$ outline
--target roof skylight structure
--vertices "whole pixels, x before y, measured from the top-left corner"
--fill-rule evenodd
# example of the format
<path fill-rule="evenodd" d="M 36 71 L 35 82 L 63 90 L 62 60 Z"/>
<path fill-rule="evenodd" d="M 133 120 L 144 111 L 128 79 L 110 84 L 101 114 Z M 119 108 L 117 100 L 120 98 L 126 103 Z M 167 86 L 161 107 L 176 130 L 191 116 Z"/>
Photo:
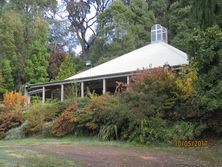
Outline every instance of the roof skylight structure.
<path fill-rule="evenodd" d="M 168 39 L 167 38 L 167 29 L 159 24 L 156 24 L 152 26 L 151 29 L 151 43 L 152 43 L 161 42 L 159 41 L 167 43 Z"/>

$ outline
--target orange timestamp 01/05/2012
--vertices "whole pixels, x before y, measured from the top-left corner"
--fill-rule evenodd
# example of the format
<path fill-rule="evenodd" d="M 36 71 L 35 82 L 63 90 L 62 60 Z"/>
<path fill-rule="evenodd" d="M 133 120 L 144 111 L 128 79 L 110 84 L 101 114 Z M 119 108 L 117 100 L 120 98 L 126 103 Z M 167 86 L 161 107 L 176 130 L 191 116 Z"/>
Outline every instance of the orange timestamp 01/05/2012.
<path fill-rule="evenodd" d="M 208 141 L 206 140 L 178 140 L 180 141 L 176 141 L 175 144 L 177 147 L 207 147 L 208 145 Z"/>

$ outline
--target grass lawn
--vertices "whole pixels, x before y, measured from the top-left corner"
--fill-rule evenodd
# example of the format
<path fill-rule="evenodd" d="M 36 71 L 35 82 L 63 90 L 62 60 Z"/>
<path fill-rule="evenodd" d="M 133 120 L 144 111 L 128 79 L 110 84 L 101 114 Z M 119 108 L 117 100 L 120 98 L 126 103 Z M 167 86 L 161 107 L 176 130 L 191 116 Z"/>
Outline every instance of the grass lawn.
<path fill-rule="evenodd" d="M 95 138 L 75 137 L 69 136 L 71 137 L 60 138 L 62 139 L 56 138 L 49 138 L 35 137 L 16 140 L 7 140 L 9 141 L 0 140 L 0 167 L 55 167 L 53 166 L 65 167 L 67 166 L 78 167 L 82 165 L 69 158 L 59 155 L 53 154 L 49 152 L 40 152 L 35 150 L 19 149 L 23 146 L 27 146 L 47 144 L 58 145 L 65 145 L 76 146 L 74 145 L 83 146 L 108 146 L 121 148 L 134 149 L 144 151 L 155 152 L 169 152 L 175 154 L 187 155 L 196 157 L 207 161 L 216 166 L 222 166 L 222 143 L 218 143 L 217 145 L 203 148 L 181 148 L 173 146 L 165 145 L 151 145 L 147 146 L 136 144 L 131 143 L 114 141 L 106 142 L 102 142 Z"/>

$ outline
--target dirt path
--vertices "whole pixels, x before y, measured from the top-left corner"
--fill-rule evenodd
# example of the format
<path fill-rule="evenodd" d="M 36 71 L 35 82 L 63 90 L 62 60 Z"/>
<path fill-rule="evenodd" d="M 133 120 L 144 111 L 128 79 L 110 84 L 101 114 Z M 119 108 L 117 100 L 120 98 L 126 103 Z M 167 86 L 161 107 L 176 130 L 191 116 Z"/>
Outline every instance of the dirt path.
<path fill-rule="evenodd" d="M 157 151 L 146 151 L 139 149 L 124 148 L 120 148 L 108 146 L 78 146 L 46 144 L 41 145 L 20 146 L 21 149 L 25 149 L 37 151 L 47 153 L 51 153 L 63 156 L 68 159 L 74 160 L 80 162 L 83 166 L 92 167 L 206 167 L 210 165 L 205 162 L 192 157 L 179 155 L 172 153 Z"/>

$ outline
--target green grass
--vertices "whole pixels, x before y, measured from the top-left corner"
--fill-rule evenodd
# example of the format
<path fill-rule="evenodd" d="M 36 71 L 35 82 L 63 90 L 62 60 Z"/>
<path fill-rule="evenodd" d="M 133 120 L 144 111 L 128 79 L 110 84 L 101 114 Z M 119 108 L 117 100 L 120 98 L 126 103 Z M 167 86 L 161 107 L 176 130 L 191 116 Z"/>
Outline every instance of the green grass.
<path fill-rule="evenodd" d="M 58 155 L 50 153 L 44 153 L 36 151 L 32 151 L 27 149 L 22 149 L 16 146 L 30 145 L 49 144 L 67 144 L 71 143 L 71 139 L 61 139 L 51 138 L 31 137 L 33 138 L 29 138 L 14 140 L 0 140 L 0 167 L 68 167 L 66 166 L 75 167 L 80 167 L 81 165 L 77 162 L 68 159 L 60 155 Z M 75 139 L 78 140 L 80 139 Z"/>
<path fill-rule="evenodd" d="M 209 162 L 213 165 L 222 166 L 222 142 L 218 142 L 217 146 L 212 146 L 200 148 L 183 148 L 170 145 L 162 144 L 152 144 L 147 146 L 139 144 L 125 142 L 115 141 L 100 141 L 96 138 L 84 137 L 78 137 L 71 136 L 63 138 L 52 138 L 34 137 L 22 139 L 14 140 L 0 140 L 0 167 L 27 167 L 41 167 L 72 166 L 76 167 L 81 165 L 64 157 L 53 154 L 27 150 L 21 150 L 16 146 L 27 145 L 33 145 L 48 144 L 63 145 L 98 146 L 104 146 L 119 147 L 133 149 L 141 150 L 145 150 L 153 152 L 167 152 L 175 154 L 179 154 L 187 156 L 193 156 L 205 160 Z"/>
<path fill-rule="evenodd" d="M 126 142 L 116 141 L 101 141 L 96 138 L 92 137 L 85 137 L 67 136 L 69 137 L 59 138 L 53 138 L 35 137 L 28 138 L 13 140 L 0 140 L 0 149 L 2 146 L 6 146 L 11 145 L 11 146 L 16 145 L 29 145 L 36 144 L 34 145 L 45 144 L 60 144 L 73 145 L 77 145 L 96 146 L 101 146 L 106 145 L 104 146 L 123 147 L 138 147 L 147 148 L 146 146 L 139 144 Z"/>
<path fill-rule="evenodd" d="M 61 156 L 54 155 L 52 154 L 40 153 L 36 151 L 33 151 L 22 149 L 1 148 L 0 151 L 0 166 L 3 167 L 58 167 L 56 166 L 63 167 L 71 166 L 74 167 L 78 167 L 81 166 L 77 163 L 73 161 L 65 159 Z"/>
<path fill-rule="evenodd" d="M 3 167 L 58 167 L 56 166 L 63 167 L 71 166 L 74 167 L 80 167 L 80 165 L 76 162 L 66 159 L 65 159 L 61 156 L 56 155 L 47 153 L 41 153 L 36 151 L 32 151 L 23 149 L 16 149 L 6 148 L 2 149 L 1 147 L 0 152 L 0 166 Z"/>

